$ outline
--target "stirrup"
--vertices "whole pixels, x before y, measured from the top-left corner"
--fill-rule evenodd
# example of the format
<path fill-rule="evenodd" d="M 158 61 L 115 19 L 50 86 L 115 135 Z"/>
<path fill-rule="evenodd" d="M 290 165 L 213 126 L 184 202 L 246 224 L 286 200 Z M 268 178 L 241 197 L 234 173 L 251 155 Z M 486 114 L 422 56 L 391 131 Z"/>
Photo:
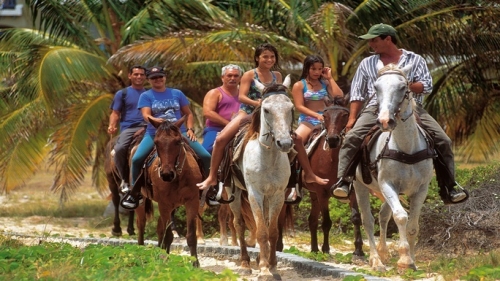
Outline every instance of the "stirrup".
<path fill-rule="evenodd" d="M 468 200 L 470 196 L 469 192 L 457 183 L 455 182 L 456 185 L 454 186 L 457 190 L 458 191 L 464 192 L 466 196 L 462 199 L 456 202 L 452 201 L 450 193 L 446 187 L 445 186 L 446 192 L 445 196 L 441 196 L 442 202 L 443 200 L 444 205 L 451 205 L 460 204 Z"/>
<path fill-rule="evenodd" d="M 217 192 L 214 192 L 209 195 L 207 193 L 207 203 L 211 206 L 222 204 L 227 204 L 232 203 L 235 199 L 234 195 L 232 193 L 228 201 L 223 198 L 222 199 L 222 194 L 224 186 L 223 187 L 223 182 L 219 182 Z M 215 187 L 211 185 L 210 189 L 215 189 Z"/>
<path fill-rule="evenodd" d="M 285 199 L 285 204 L 289 205 L 293 205 L 298 204 L 301 202 L 302 198 L 301 190 L 298 184 L 296 184 L 296 186 L 291 188 L 291 191 L 289 195 Z"/>
<path fill-rule="evenodd" d="M 334 198 L 338 200 L 343 203 L 349 203 L 350 201 L 349 197 L 350 197 L 351 192 L 353 189 L 353 185 L 352 181 L 348 181 L 341 177 L 330 189 L 330 195 Z M 343 197 L 336 196 L 334 193 L 335 189 L 342 183 L 346 183 L 348 188 L 347 196 Z"/>

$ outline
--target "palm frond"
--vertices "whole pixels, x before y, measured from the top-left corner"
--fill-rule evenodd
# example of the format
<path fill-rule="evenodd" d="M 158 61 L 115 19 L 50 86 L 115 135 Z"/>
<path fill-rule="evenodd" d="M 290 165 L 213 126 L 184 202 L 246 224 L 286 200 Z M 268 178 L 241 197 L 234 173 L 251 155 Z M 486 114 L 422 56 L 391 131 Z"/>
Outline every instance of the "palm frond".
<path fill-rule="evenodd" d="M 8 147 L 2 145 L 2 149 L 0 151 L 0 189 L 5 192 L 9 192 L 14 189 L 23 185 L 32 177 L 46 157 L 49 150 L 46 144 L 46 142 L 48 131 L 44 131 L 32 135 L 28 138 L 18 138 L 16 142 L 12 142 Z"/>
<path fill-rule="evenodd" d="M 98 133 L 101 132 L 109 113 L 109 105 L 114 97 L 110 94 L 104 94 L 88 102 L 82 102 L 73 106 L 68 110 L 67 114 L 50 139 L 51 153 L 49 164 L 55 166 L 56 174 L 52 188 L 55 192 L 59 192 L 61 201 L 66 201 L 83 180 L 86 169 L 93 164 L 91 162 L 96 138 L 98 138 Z"/>

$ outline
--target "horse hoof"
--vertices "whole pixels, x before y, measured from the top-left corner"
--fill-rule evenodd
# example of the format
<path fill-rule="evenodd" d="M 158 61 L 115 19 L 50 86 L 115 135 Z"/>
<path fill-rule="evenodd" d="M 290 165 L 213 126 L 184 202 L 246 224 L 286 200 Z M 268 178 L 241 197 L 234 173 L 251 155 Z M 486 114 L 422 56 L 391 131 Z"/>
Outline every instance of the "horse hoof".
<path fill-rule="evenodd" d="M 135 235 L 135 232 L 133 231 L 129 232 L 128 231 L 129 236 L 131 236 Z"/>
<path fill-rule="evenodd" d="M 112 232 L 111 232 L 113 236 L 122 236 L 122 231 L 121 230 L 119 231 L 112 230 Z"/>
<path fill-rule="evenodd" d="M 411 264 L 407 265 L 403 265 L 403 266 L 398 265 L 398 270 L 397 268 L 398 274 L 402 275 L 406 273 L 408 270 L 415 271 L 417 270 L 417 268 L 415 264 Z"/>
<path fill-rule="evenodd" d="M 362 256 L 353 255 L 351 261 L 354 264 L 359 266 L 366 265 L 367 263 L 366 257 Z"/>
<path fill-rule="evenodd" d="M 241 267 L 237 270 L 237 274 L 238 273 L 242 275 L 250 275 L 252 274 L 252 270 L 251 268 Z"/>

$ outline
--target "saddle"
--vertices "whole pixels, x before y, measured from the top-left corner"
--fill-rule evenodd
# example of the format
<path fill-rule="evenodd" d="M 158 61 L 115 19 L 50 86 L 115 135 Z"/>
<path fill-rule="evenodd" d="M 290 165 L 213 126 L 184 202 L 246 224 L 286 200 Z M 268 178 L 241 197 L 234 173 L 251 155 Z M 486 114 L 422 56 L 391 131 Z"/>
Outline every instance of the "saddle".
<path fill-rule="evenodd" d="M 385 158 L 392 159 L 407 164 L 414 164 L 429 158 L 436 158 L 437 156 L 434 147 L 434 143 L 430 134 L 419 125 L 419 127 L 425 138 L 428 144 L 426 148 L 411 155 L 397 150 L 387 148 L 388 138 L 382 151 L 377 157 L 374 162 L 370 162 L 370 151 L 373 147 L 380 136 L 382 132 L 378 126 L 373 126 L 365 137 L 360 149 L 361 155 L 357 161 L 361 160 L 361 171 L 363 182 L 370 184 L 372 181 L 372 175 L 376 178 L 378 173 L 377 168 L 377 163 L 380 159 Z M 420 119 L 417 118 L 417 122 L 420 123 Z"/>
<path fill-rule="evenodd" d="M 234 191 L 236 185 L 246 191 L 246 187 L 243 175 L 241 169 L 237 163 L 240 158 L 243 154 L 246 143 L 245 142 L 245 137 L 248 131 L 251 120 L 252 113 L 241 120 L 238 133 L 235 136 L 226 146 L 224 150 L 224 155 L 218 170 L 218 178 L 219 182 L 223 182 L 227 186 L 231 185 Z M 292 172 L 289 180 L 288 187 L 296 187 L 296 184 L 300 182 L 300 173 L 295 162 L 296 151 L 292 149 L 292 151 L 288 154 L 291 164 L 291 170 Z M 232 174 L 235 177 L 231 177 Z M 237 183 L 234 182 L 235 179 Z"/>
<path fill-rule="evenodd" d="M 312 130 L 305 144 L 305 147 L 307 155 L 310 156 L 317 146 L 321 137 L 323 137 L 326 133 L 326 132 L 321 125 L 316 125 Z"/>
<path fill-rule="evenodd" d="M 239 125 L 239 130 L 235 136 L 232 141 L 227 144 L 224 150 L 224 156 L 218 171 L 218 177 L 220 182 L 224 182 L 225 184 L 229 184 L 231 179 L 231 174 L 235 175 L 235 176 L 245 191 L 246 189 L 244 182 L 243 175 L 240 168 L 236 164 L 238 159 L 242 156 L 244 149 L 244 137 L 248 131 L 248 127 L 251 121 L 251 115 L 249 115 L 244 117 L 241 121 Z M 232 184 L 233 188 L 234 188 L 233 182 Z"/>

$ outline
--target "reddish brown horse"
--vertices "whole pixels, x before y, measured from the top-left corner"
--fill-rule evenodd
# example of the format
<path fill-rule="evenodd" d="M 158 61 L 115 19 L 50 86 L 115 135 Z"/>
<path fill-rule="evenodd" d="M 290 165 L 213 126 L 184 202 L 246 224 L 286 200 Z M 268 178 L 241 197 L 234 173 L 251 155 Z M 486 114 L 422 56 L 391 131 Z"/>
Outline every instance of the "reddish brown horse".
<path fill-rule="evenodd" d="M 171 228 L 171 214 L 174 209 L 181 206 L 185 206 L 187 231 L 186 236 L 187 244 L 190 250 L 190 254 L 196 258 L 195 265 L 199 265 L 197 258 L 197 248 L 196 225 L 200 205 L 199 190 L 195 183 L 202 182 L 202 175 L 194 151 L 189 147 L 188 140 L 183 137 L 179 128 L 183 120 L 183 118 L 174 124 L 166 121 L 160 123 L 150 120 L 151 124 L 157 129 L 154 141 L 157 151 L 157 156 L 138 179 L 136 184 L 141 184 L 145 203 L 136 209 L 138 234 L 138 243 L 143 246 L 146 218 L 152 218 L 152 200 L 157 201 L 160 214 L 157 225 L 158 245 L 169 253 L 174 238 Z M 148 180 L 151 184 L 151 188 L 145 187 Z"/>
<path fill-rule="evenodd" d="M 115 211 L 114 218 L 113 222 L 112 235 L 117 236 L 121 236 L 122 232 L 121 225 L 119 209 L 120 204 L 119 203 L 121 199 L 120 196 L 119 186 L 121 182 L 121 179 L 118 173 L 115 163 L 114 158 L 114 154 L 113 150 L 118 137 L 118 135 L 109 141 L 106 147 L 105 170 L 106 176 L 108 183 L 109 189 L 111 193 Z M 135 235 L 134 228 L 134 211 L 128 211 L 128 220 L 127 233 L 130 235 Z"/>
<path fill-rule="evenodd" d="M 346 107 L 347 99 L 337 98 L 333 100 L 325 99 L 325 103 L 326 107 L 323 114 L 324 118 L 324 130 L 327 132 L 321 138 L 309 157 L 312 168 L 315 174 L 323 178 L 328 178 L 330 183 L 337 182 L 338 155 L 343 137 L 345 127 L 348 121 L 349 111 Z M 313 183 L 304 183 L 305 188 L 310 191 L 311 201 L 312 206 L 308 220 L 311 237 L 311 252 L 319 252 L 317 234 L 320 214 L 322 217 L 323 242 L 322 249 L 323 253 L 330 253 L 329 234 L 332 226 L 332 222 L 329 215 L 329 208 L 328 204 L 331 196 L 329 190 L 331 185 L 320 185 Z M 354 192 L 351 192 L 349 199 L 350 208 L 352 213 L 351 220 L 354 225 L 355 243 L 354 259 L 365 256 L 362 250 L 362 241 L 360 229 L 361 221 Z"/>

